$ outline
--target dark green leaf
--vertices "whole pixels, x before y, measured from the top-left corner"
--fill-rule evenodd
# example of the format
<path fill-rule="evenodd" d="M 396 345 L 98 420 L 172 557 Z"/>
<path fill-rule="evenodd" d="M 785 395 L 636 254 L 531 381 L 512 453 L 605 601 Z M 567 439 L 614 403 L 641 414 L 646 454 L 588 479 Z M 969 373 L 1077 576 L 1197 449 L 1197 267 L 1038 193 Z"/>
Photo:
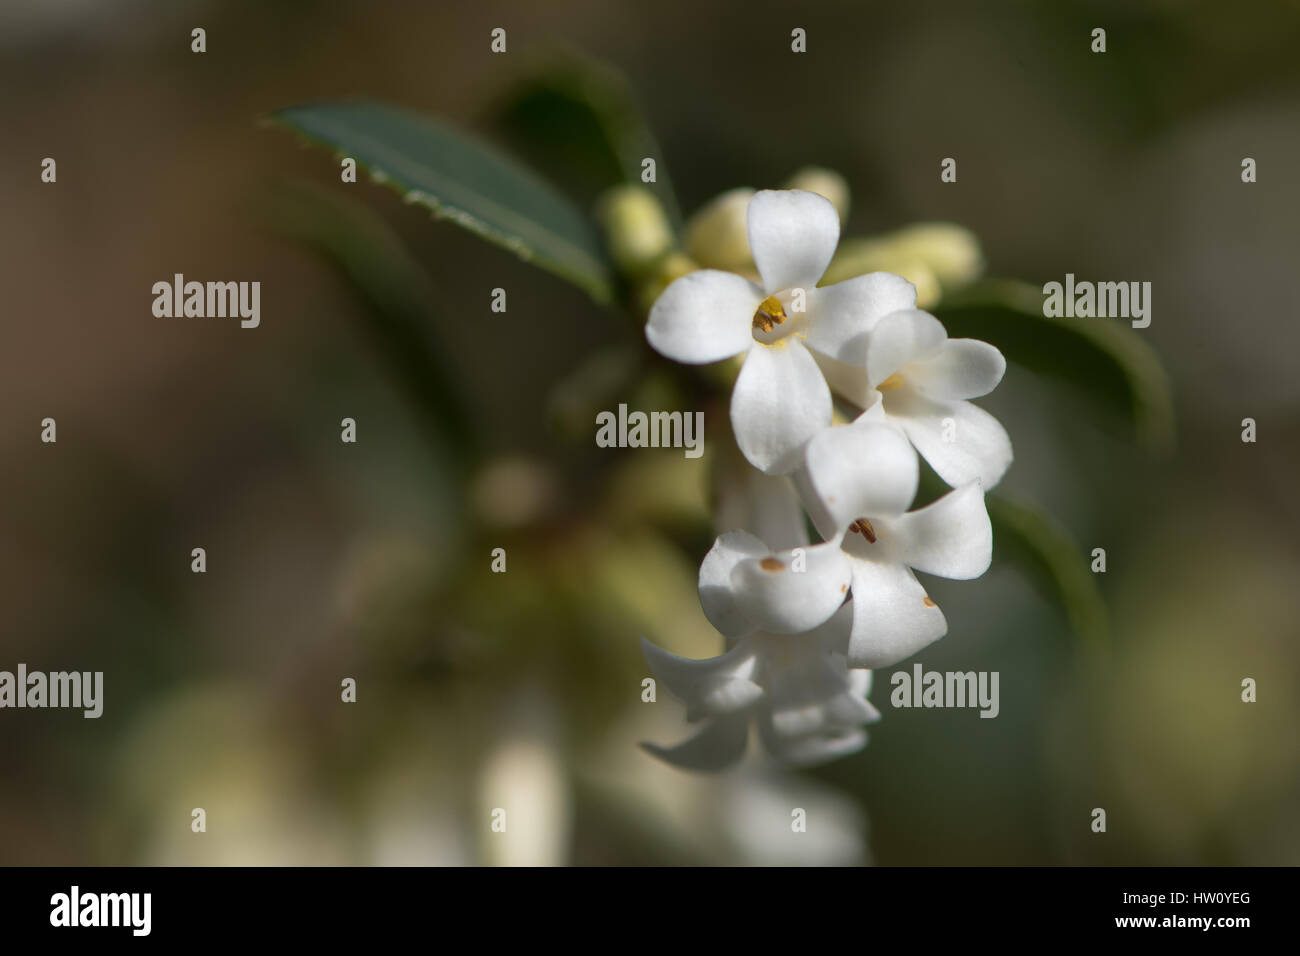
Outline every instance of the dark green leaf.
<path fill-rule="evenodd" d="M 1172 446 L 1174 434 L 1174 411 L 1169 379 L 1157 355 L 1139 333 L 1120 320 L 1096 318 L 1046 318 L 1042 313 L 1043 296 L 1038 288 L 1013 280 L 986 280 L 946 297 L 934 313 L 943 321 L 951 336 L 982 339 L 998 347 L 1008 359 L 1041 374 L 1076 385 L 1092 400 L 1125 418 L 1133 427 L 1137 440 L 1149 450 L 1164 452 Z"/>
<path fill-rule="evenodd" d="M 453 370 L 445 365 L 445 350 L 437 348 L 437 317 L 434 311 L 435 296 L 426 274 L 391 228 L 364 204 L 342 196 L 336 191 L 295 183 L 268 191 L 262 207 L 272 227 L 318 251 L 343 273 L 370 310 L 371 320 L 366 326 L 382 355 L 398 373 L 398 379 L 439 439 L 462 451 L 475 451 L 476 437 Z"/>
<path fill-rule="evenodd" d="M 612 300 L 611 275 L 595 228 L 573 203 L 525 166 L 460 131 L 422 115 L 379 103 L 356 101 L 301 105 L 276 111 L 271 118 L 308 139 L 353 159 L 373 177 L 401 193 L 406 201 L 428 207 L 437 218 L 451 221 L 580 286 L 602 304 Z"/>
<path fill-rule="evenodd" d="M 995 559 L 1012 561 L 1027 572 L 1032 580 L 1060 602 L 1075 633 L 1093 650 L 1106 650 L 1110 642 L 1107 609 L 1086 554 L 1065 530 L 1049 515 L 1036 506 L 1014 502 L 995 494 L 986 496 L 986 503 L 993 526 Z"/>
<path fill-rule="evenodd" d="M 994 561 L 1015 565 L 1037 589 L 1063 609 L 1073 631 L 1091 650 L 1106 650 L 1110 644 L 1108 616 L 1105 603 L 1089 564 L 1090 555 L 1083 551 L 1065 528 L 1043 509 L 1031 503 L 1014 501 L 995 492 L 986 494 L 985 501 L 993 529 Z M 920 486 L 914 508 L 928 505 L 952 490 L 922 461 Z"/>
<path fill-rule="evenodd" d="M 558 53 L 542 58 L 505 100 L 499 111 L 503 125 L 528 154 L 547 164 L 543 168 L 575 190 L 585 190 L 590 199 L 617 183 L 641 183 L 642 163 L 646 157 L 656 160 L 656 182 L 651 185 L 674 223 L 680 227 L 681 215 L 661 151 L 625 77 L 611 66 L 573 53 Z"/>

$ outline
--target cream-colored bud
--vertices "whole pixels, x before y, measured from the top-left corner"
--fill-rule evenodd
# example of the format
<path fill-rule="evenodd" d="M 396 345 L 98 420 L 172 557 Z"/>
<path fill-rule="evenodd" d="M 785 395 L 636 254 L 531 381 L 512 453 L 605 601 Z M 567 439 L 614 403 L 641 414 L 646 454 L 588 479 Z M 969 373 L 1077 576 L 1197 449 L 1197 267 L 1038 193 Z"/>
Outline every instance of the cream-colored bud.
<path fill-rule="evenodd" d="M 523 457 L 503 457 L 489 462 L 475 477 L 470 487 L 470 497 L 480 518 L 485 524 L 495 527 L 520 527 L 543 518 L 558 497 L 558 486 L 554 474 L 542 463 Z"/>
<path fill-rule="evenodd" d="M 858 239 L 843 240 L 821 282 L 823 286 L 843 281 L 872 272 L 889 272 L 903 277 L 913 284 L 917 291 L 917 308 L 928 309 L 939 301 L 942 291 L 939 279 L 927 262 L 900 249 L 887 239 Z"/>
<path fill-rule="evenodd" d="M 906 227 L 884 238 L 892 243 L 899 255 L 920 260 L 925 263 L 944 286 L 949 288 L 967 283 L 979 277 L 984 267 L 983 255 L 978 239 L 970 230 L 952 223 L 921 223 Z"/>
<path fill-rule="evenodd" d="M 685 247 L 690 256 L 702 267 L 748 274 L 755 271 L 748 241 L 747 224 L 748 205 L 755 191 L 749 188 L 736 188 L 719 195 L 702 207 L 687 221 L 685 229 Z"/>
<path fill-rule="evenodd" d="M 671 252 L 661 258 L 644 278 L 637 289 L 637 300 L 643 314 L 648 314 L 654 302 L 673 281 L 692 272 L 698 271 L 701 267 L 695 260 L 681 252 Z"/>
<path fill-rule="evenodd" d="M 605 193 L 598 204 L 597 215 L 604 229 L 609 252 L 616 266 L 625 274 L 635 277 L 644 276 L 672 247 L 674 242 L 672 229 L 662 204 L 652 191 L 642 186 L 628 185 L 613 188 Z"/>
<path fill-rule="evenodd" d="M 818 194 L 830 201 L 837 211 L 841 224 L 846 223 L 849 209 L 850 191 L 847 180 L 839 173 L 823 167 L 808 166 L 800 169 L 790 177 L 786 184 L 788 188 L 799 189 Z"/>

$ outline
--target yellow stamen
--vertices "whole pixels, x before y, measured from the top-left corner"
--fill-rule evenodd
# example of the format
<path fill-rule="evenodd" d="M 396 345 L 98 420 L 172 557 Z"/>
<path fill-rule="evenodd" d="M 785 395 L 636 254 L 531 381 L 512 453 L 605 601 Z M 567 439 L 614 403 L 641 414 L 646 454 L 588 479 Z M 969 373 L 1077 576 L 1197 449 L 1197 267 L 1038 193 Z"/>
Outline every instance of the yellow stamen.
<path fill-rule="evenodd" d="M 904 382 L 901 373 L 894 373 L 876 386 L 876 389 L 883 392 L 899 388 Z"/>
<path fill-rule="evenodd" d="M 787 317 L 782 304 L 775 296 L 770 296 L 761 302 L 753 317 L 753 329 L 769 333 L 777 325 L 784 323 Z"/>
<path fill-rule="evenodd" d="M 760 562 L 760 567 L 764 570 L 773 573 L 779 572 L 785 570 L 785 564 L 779 560 L 772 557 L 765 557 Z"/>

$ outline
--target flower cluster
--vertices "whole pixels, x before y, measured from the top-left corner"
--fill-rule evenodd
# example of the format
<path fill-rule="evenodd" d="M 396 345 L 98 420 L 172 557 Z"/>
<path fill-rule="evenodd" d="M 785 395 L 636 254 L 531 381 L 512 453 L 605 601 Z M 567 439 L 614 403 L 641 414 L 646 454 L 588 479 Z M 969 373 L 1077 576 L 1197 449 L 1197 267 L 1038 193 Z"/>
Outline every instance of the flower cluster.
<path fill-rule="evenodd" d="M 658 352 L 681 363 L 704 364 L 744 356 L 731 396 L 730 419 L 737 446 L 756 472 L 737 483 L 728 515 L 743 526 L 725 529 L 701 565 L 698 590 L 706 617 L 727 639 L 727 652 L 709 660 L 681 659 L 647 643 L 644 650 L 656 679 L 683 701 L 699 732 L 674 748 L 647 747 L 668 762 L 694 769 L 723 768 L 744 756 L 753 725 L 767 751 L 785 763 L 810 764 L 855 751 L 867 741 L 863 726 L 880 718 L 868 700 L 872 668 L 890 666 L 946 634 L 947 620 L 913 572 L 966 580 L 983 575 L 991 560 L 992 533 L 983 493 L 999 481 L 1013 459 L 1010 441 L 1000 422 L 968 401 L 989 393 L 1002 379 L 1006 364 L 998 349 L 977 340 L 950 338 L 936 317 L 917 308 L 917 288 L 901 276 L 880 270 L 819 287 L 839 243 L 839 215 L 830 201 L 813 192 L 789 189 L 753 192 L 746 205 L 747 256 L 733 256 L 736 271 L 702 268 L 673 280 L 651 306 L 646 337 Z M 918 453 L 953 490 L 926 506 L 911 511 L 919 482 Z M 822 542 L 809 543 L 809 521 Z M 836 408 L 853 410 L 836 424 Z"/>

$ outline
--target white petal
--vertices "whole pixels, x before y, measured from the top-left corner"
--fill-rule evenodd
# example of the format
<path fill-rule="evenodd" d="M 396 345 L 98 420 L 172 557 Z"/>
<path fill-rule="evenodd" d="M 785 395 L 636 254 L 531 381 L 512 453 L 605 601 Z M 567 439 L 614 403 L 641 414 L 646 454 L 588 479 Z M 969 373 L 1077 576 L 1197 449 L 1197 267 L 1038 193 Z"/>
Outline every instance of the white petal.
<path fill-rule="evenodd" d="M 799 638 L 800 644 L 780 656 L 769 653 L 765 657 L 762 678 L 768 689 L 768 705 L 765 709 L 774 732 L 783 737 L 801 736 L 819 731 L 827 725 L 829 704 L 847 691 L 847 671 L 841 659 L 819 651 L 815 645 Z"/>
<path fill-rule="evenodd" d="M 744 613 L 738 602 L 731 580 L 732 571 L 742 559 L 769 555 L 772 551 L 763 541 L 744 531 L 731 531 L 720 536 L 703 560 L 699 571 L 698 586 L 702 609 L 712 625 L 728 639 L 740 639 L 755 630 L 755 625 Z"/>
<path fill-rule="evenodd" d="M 815 290 L 809 307 L 810 323 L 806 343 L 809 347 L 840 362 L 859 367 L 865 367 L 869 333 L 882 318 L 895 312 L 914 309 L 916 304 L 916 288 L 901 276 L 885 272 L 873 272 Z"/>
<path fill-rule="evenodd" d="M 735 469 L 719 469 L 714 473 L 718 475 L 717 508 L 715 522 L 720 532 L 741 528 L 751 529 L 756 536 L 777 551 L 809 544 L 807 529 L 798 495 L 790 478 L 783 476 L 769 476 L 751 467 L 735 455 Z"/>
<path fill-rule="evenodd" d="M 687 364 L 704 364 L 718 361 L 744 353 L 753 342 L 753 316 L 763 297 L 757 286 L 742 277 L 730 273 L 711 270 L 700 270 L 677 279 L 668 286 L 652 306 L 646 328 L 646 337 L 652 347 L 668 358 Z"/>
<path fill-rule="evenodd" d="M 743 757 L 748 739 L 748 715 L 737 715 L 730 717 L 713 719 L 695 736 L 673 747 L 666 748 L 644 742 L 640 745 L 649 753 L 669 763 L 684 769 L 701 770 L 722 770 L 736 763 Z"/>
<path fill-rule="evenodd" d="M 793 288 L 802 288 L 809 292 L 814 289 L 830 262 L 839 239 L 839 218 L 834 206 L 821 195 L 798 190 L 762 190 L 755 194 L 749 205 L 747 221 L 750 248 L 763 282 L 764 290 L 770 294 Z"/>
<path fill-rule="evenodd" d="M 688 706 L 688 720 L 743 710 L 763 696 L 763 689 L 751 680 L 757 669 L 757 659 L 753 648 L 744 643 L 717 657 L 701 660 L 678 657 L 664 650 L 642 638 L 642 649 L 654 678 Z"/>
<path fill-rule="evenodd" d="M 767 723 L 760 723 L 760 732 L 765 746 L 772 755 L 786 764 L 798 766 L 810 766 L 830 761 L 859 751 L 866 745 L 868 737 L 866 731 L 858 730 L 827 734 L 817 734 L 794 738 L 783 738 L 776 734 Z"/>
<path fill-rule="evenodd" d="M 938 607 L 927 603 L 924 589 L 909 569 L 901 564 L 854 560 L 853 565 L 853 631 L 850 642 L 849 663 L 851 667 L 885 667 L 905 659 L 944 635 L 947 630 L 946 620 Z"/>
<path fill-rule="evenodd" d="M 758 679 L 767 687 L 767 704 L 759 709 L 761 729 L 769 749 L 778 752 L 798 745 L 797 739 L 814 735 L 836 734 L 880 719 L 880 713 L 864 698 L 870 687 L 870 670 L 847 670 L 847 639 L 852 622 L 851 605 L 846 605 L 831 621 L 844 620 L 843 639 L 835 641 L 835 648 L 829 652 L 824 649 L 827 642 L 821 639 L 809 640 L 832 627 L 829 623 L 816 631 L 790 639 L 788 644 L 773 646 L 763 655 Z"/>
<path fill-rule="evenodd" d="M 708 692 L 686 707 L 685 719 L 691 724 L 704 719 L 727 715 L 746 710 L 762 699 L 765 692 L 761 686 L 747 679 L 739 678 L 721 680 L 708 688 Z"/>
<path fill-rule="evenodd" d="M 818 351 L 810 349 L 826 381 L 833 392 L 851 404 L 864 409 L 879 401 L 879 394 L 868 380 L 865 364 L 851 365 L 831 358 Z"/>
<path fill-rule="evenodd" d="M 856 693 L 851 682 L 846 680 L 846 688 L 826 703 L 826 723 L 827 727 L 849 728 L 879 721 L 881 716 L 878 710 L 860 693 Z M 844 672 L 850 676 L 862 671 L 854 670 Z"/>
<path fill-rule="evenodd" d="M 908 310 L 889 315 L 879 321 L 871 334 L 866 362 L 867 376 L 873 386 L 877 386 L 908 364 L 937 354 L 947 339 L 946 332 L 938 319 L 923 311 Z"/>
<path fill-rule="evenodd" d="M 999 421 L 989 413 L 966 401 L 940 401 L 927 398 L 909 387 L 905 386 L 886 394 L 884 402 L 887 417 L 904 430 L 911 442 L 939 476 L 953 488 L 978 479 L 986 491 L 996 485 L 1012 462 L 1013 454 L 1009 436 Z M 944 422 L 951 418 L 951 428 Z"/>
<path fill-rule="evenodd" d="M 916 453 L 904 435 L 890 425 L 862 421 L 849 425 L 832 427 L 821 432 L 807 445 L 804 468 L 796 476 L 796 482 L 804 496 L 805 506 L 822 536 L 827 540 L 842 534 L 857 518 L 900 515 L 908 508 L 916 494 L 919 470 Z"/>
<path fill-rule="evenodd" d="M 896 427 L 889 422 L 882 403 L 880 393 L 872 390 L 874 401 L 867 405 L 854 421 L 855 423 L 868 422 L 891 424 L 891 427 Z"/>
<path fill-rule="evenodd" d="M 763 688 L 752 680 L 759 664 L 749 644 L 739 644 L 721 656 L 698 661 L 670 653 L 642 638 L 641 649 L 655 679 L 686 705 L 686 719 L 692 723 L 703 718 L 735 713 L 757 703 L 763 696 Z"/>
<path fill-rule="evenodd" d="M 851 601 L 843 605 L 823 624 L 807 633 L 803 638 L 817 644 L 823 654 L 830 656 L 837 655 L 841 661 L 845 660 L 852 626 L 852 614 Z"/>
<path fill-rule="evenodd" d="M 969 399 L 986 395 L 996 387 L 1005 373 L 1006 362 L 1001 352 L 990 344 L 975 339 L 951 339 L 946 342 L 937 355 L 914 364 L 908 371 L 908 381 L 921 393 L 936 399 Z"/>
<path fill-rule="evenodd" d="M 793 705 L 773 710 L 771 714 L 772 730 L 779 737 L 799 737 L 816 732 L 826 725 L 826 705 L 821 701 L 811 704 Z"/>
<path fill-rule="evenodd" d="M 747 557 L 736 564 L 731 577 L 738 608 L 762 630 L 777 634 L 802 634 L 826 622 L 846 600 L 851 575 L 850 564 L 836 541 L 759 558 Z"/>
<path fill-rule="evenodd" d="M 909 566 L 920 571 L 951 579 L 966 580 L 978 577 L 988 569 L 992 555 L 992 530 L 984 499 L 983 491 L 978 482 L 971 482 L 945 495 L 928 506 L 900 517 L 893 524 L 894 533 L 899 537 L 904 561 Z"/>
<path fill-rule="evenodd" d="M 849 682 L 853 693 L 864 699 L 869 696 L 873 681 L 873 672 L 869 669 L 850 669 L 849 674 Z"/>
<path fill-rule="evenodd" d="M 769 474 L 788 473 L 798 466 L 804 445 L 819 431 L 830 424 L 832 407 L 829 389 L 811 354 L 799 341 L 787 338 L 772 346 L 754 344 L 748 353 L 733 390 L 731 405 L 731 419 L 738 446 L 751 464 Z"/>

